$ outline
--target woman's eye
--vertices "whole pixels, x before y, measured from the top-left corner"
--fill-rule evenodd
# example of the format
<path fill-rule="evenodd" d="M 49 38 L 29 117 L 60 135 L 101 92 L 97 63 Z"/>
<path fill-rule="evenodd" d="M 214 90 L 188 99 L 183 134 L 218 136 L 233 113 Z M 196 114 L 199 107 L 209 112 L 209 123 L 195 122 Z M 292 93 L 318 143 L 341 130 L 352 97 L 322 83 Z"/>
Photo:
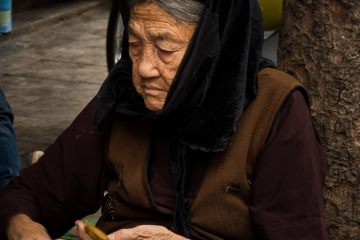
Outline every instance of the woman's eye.
<path fill-rule="evenodd" d="M 167 61 L 171 60 L 172 56 L 174 56 L 174 53 L 177 51 L 167 50 L 162 48 L 158 48 L 158 56 L 165 61 Z"/>
<path fill-rule="evenodd" d="M 139 55 L 141 53 L 141 49 L 142 47 L 141 43 L 135 42 L 130 42 L 129 45 L 131 54 L 135 55 Z"/>
<path fill-rule="evenodd" d="M 137 42 L 133 42 L 129 43 L 130 45 L 130 47 L 137 48 L 141 46 L 141 44 Z"/>
<path fill-rule="evenodd" d="M 172 61 L 175 55 L 174 53 L 177 51 L 171 51 L 159 48 L 158 49 L 158 55 L 160 59 L 164 62 L 168 63 Z"/>
<path fill-rule="evenodd" d="M 159 48 L 160 53 L 165 54 L 171 54 L 175 51 L 171 51 Z"/>

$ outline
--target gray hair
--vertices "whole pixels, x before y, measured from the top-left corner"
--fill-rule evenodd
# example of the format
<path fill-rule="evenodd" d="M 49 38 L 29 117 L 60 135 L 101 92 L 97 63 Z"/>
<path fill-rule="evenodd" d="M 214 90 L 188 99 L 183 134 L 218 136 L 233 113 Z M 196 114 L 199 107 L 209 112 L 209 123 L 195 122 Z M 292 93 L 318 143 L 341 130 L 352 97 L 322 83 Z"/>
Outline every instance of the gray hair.
<path fill-rule="evenodd" d="M 141 0 L 128 0 L 130 9 L 134 8 L 136 5 L 144 2 L 148 2 L 150 1 L 156 4 L 169 13 L 175 18 L 180 21 L 185 22 L 198 22 L 199 19 L 202 11 L 204 7 L 204 4 L 196 0 Z"/>

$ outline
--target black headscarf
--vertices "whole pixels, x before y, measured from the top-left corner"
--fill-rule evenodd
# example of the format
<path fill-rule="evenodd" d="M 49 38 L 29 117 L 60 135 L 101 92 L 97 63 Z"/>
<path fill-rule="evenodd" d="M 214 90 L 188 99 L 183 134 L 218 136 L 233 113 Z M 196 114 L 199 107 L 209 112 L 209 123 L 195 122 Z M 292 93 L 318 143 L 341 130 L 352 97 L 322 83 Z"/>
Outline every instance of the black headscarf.
<path fill-rule="evenodd" d="M 94 115 L 94 122 L 99 132 L 103 130 L 111 120 L 115 112 L 130 116 L 137 116 L 148 122 L 165 130 L 171 137 L 169 148 L 171 165 L 173 170 L 174 186 L 177 204 L 174 214 L 174 221 L 179 234 L 189 238 L 191 226 L 186 195 L 187 180 L 194 150 L 213 152 L 223 150 L 231 145 L 233 136 L 236 129 L 236 122 L 242 114 L 245 107 L 257 96 L 257 76 L 259 71 L 267 67 L 274 67 L 274 63 L 261 57 L 263 41 L 263 29 L 262 14 L 257 0 L 205 0 L 205 7 L 176 75 L 169 90 L 163 109 L 157 112 L 153 112 L 147 109 L 142 98 L 136 91 L 132 83 L 132 63 L 129 56 L 127 34 L 124 34 L 122 56 L 121 60 L 116 64 L 103 84 L 95 100 Z M 126 0 L 120 0 L 121 11 L 126 33 L 129 20 L 129 9 Z"/>

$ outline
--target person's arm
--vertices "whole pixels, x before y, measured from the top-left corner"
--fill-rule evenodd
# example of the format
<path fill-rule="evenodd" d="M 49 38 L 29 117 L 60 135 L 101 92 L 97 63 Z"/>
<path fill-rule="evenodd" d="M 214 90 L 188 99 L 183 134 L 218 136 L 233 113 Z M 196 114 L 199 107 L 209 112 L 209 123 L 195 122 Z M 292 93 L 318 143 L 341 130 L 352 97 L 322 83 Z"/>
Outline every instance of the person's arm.
<path fill-rule="evenodd" d="M 0 192 L 10 179 L 18 174 L 20 170 L 20 158 L 17 146 L 16 137 L 13 127 L 13 123 L 14 117 L 10 107 L 1 88 L 0 89 Z"/>
<path fill-rule="evenodd" d="M 14 240 L 17 231 L 23 231 L 21 221 L 25 221 L 30 219 L 42 225 L 46 228 L 52 238 L 56 238 L 60 236 L 73 226 L 75 220 L 79 219 L 88 214 L 96 212 L 101 205 L 104 198 L 103 194 L 109 180 L 109 175 L 104 162 L 104 152 L 105 132 L 98 135 L 94 135 L 95 127 L 92 122 L 93 106 L 93 100 L 79 115 L 70 126 L 57 139 L 45 152 L 45 155 L 39 159 L 39 161 L 29 168 L 24 169 L 20 172 L 20 176 L 13 179 L 0 195 L 0 233 L 4 234 L 5 230 L 12 235 L 7 237 Z M 17 215 L 22 214 L 29 217 L 29 219 L 24 219 L 24 215 Z"/>
<path fill-rule="evenodd" d="M 325 210 L 322 190 L 327 169 L 327 160 L 324 151 L 317 139 L 309 109 L 302 95 L 298 90 L 291 94 L 282 108 L 273 126 L 272 131 L 266 144 L 259 154 L 254 172 L 252 184 L 252 195 L 249 207 L 257 239 L 268 240 L 311 240 L 323 240 L 328 239 L 324 214 Z"/>

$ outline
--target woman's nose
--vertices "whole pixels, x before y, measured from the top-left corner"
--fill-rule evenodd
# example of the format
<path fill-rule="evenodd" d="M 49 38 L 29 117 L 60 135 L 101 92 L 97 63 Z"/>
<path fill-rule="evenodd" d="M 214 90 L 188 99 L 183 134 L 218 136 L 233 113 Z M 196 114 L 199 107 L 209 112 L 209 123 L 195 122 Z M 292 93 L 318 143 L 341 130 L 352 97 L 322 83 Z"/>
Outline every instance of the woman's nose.
<path fill-rule="evenodd" d="M 160 75 L 158 68 L 157 70 L 156 59 L 156 50 L 150 49 L 144 49 L 144 51 L 139 63 L 139 66 L 138 71 L 140 76 L 144 78 L 150 78 L 159 77 Z"/>

